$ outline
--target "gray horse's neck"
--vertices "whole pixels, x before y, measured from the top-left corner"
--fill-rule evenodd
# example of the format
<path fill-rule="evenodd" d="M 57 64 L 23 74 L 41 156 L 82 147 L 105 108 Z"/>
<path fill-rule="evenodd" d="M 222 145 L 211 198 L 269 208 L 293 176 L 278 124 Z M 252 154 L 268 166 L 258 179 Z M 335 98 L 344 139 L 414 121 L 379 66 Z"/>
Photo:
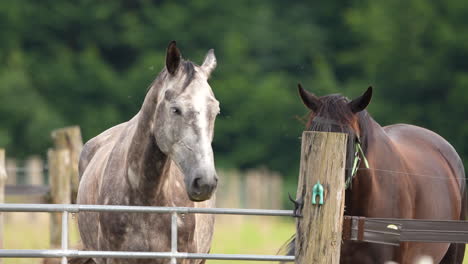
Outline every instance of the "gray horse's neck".
<path fill-rule="evenodd" d="M 161 77 L 157 78 L 149 92 L 145 98 L 143 105 L 138 115 L 136 126 L 130 145 L 127 160 L 128 167 L 127 174 L 129 185 L 135 194 L 136 203 L 143 204 L 154 204 L 155 200 L 161 202 L 164 198 L 164 192 L 160 192 L 159 190 L 169 178 L 170 160 L 158 147 L 154 136 L 151 129 L 157 104 L 157 97 L 161 84 Z"/>

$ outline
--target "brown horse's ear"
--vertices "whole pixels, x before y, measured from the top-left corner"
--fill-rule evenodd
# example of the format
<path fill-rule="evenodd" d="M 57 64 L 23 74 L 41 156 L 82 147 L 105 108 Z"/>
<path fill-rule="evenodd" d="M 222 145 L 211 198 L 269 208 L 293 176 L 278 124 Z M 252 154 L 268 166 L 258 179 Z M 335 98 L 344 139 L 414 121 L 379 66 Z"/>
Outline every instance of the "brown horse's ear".
<path fill-rule="evenodd" d="M 369 104 L 372 97 L 372 86 L 369 86 L 367 90 L 364 94 L 348 103 L 349 107 L 350 107 L 352 112 L 355 113 L 359 112 L 365 109 L 368 105 Z"/>
<path fill-rule="evenodd" d="M 166 67 L 168 71 L 170 74 L 174 74 L 179 66 L 181 59 L 181 55 L 180 51 L 177 47 L 176 45 L 176 41 L 171 41 L 167 49 L 166 60 Z"/>
<path fill-rule="evenodd" d="M 315 112 L 317 112 L 321 104 L 319 98 L 313 94 L 304 89 L 300 83 L 299 82 L 298 87 L 299 94 L 304 104 L 311 110 Z"/>

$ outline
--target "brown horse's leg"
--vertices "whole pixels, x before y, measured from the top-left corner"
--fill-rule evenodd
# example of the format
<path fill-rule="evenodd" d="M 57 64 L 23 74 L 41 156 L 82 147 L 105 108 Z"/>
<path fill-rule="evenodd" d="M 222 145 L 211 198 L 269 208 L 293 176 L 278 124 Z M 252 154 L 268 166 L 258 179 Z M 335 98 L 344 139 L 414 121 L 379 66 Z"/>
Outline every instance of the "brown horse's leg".
<path fill-rule="evenodd" d="M 397 262 L 401 264 L 413 264 L 420 260 L 423 256 L 431 257 L 434 263 L 445 263 L 440 261 L 447 255 L 447 252 L 450 248 L 450 244 L 442 243 L 432 243 L 410 242 L 401 243 L 400 250 L 401 248 L 400 255 Z M 451 264 L 453 262 L 446 262 Z M 461 263 L 456 264 L 462 264 Z"/>
<path fill-rule="evenodd" d="M 440 264 L 462 264 L 465 252 L 465 244 L 451 244 L 447 252 L 442 260 L 441 260 Z"/>
<path fill-rule="evenodd" d="M 443 264 L 462 264 L 464 258 L 465 252 L 465 244 L 451 244 L 447 252 L 443 258 L 440 263 Z M 467 207 L 468 199 L 466 191 L 466 187 L 464 187 L 462 193 L 462 202 L 461 207 L 460 220 L 466 220 L 467 218 L 467 213 L 468 209 Z M 459 174 L 463 176 L 464 176 L 464 172 L 463 172 Z"/>

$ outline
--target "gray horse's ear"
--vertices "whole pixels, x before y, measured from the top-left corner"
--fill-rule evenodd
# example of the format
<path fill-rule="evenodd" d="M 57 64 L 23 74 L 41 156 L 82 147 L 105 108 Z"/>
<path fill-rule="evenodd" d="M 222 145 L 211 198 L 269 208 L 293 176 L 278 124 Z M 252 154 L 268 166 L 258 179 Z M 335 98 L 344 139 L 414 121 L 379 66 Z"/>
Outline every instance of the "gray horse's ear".
<path fill-rule="evenodd" d="M 372 86 L 369 86 L 365 93 L 348 103 L 348 104 L 351 109 L 351 110 L 353 113 L 357 113 L 364 110 L 367 107 L 371 100 L 372 96 L 372 90 L 373 90 Z"/>
<path fill-rule="evenodd" d="M 171 41 L 167 49 L 166 60 L 166 67 L 168 71 L 170 74 L 174 74 L 179 66 L 181 59 L 181 55 L 180 51 L 177 47 L 176 45 L 176 41 Z"/>
<path fill-rule="evenodd" d="M 207 75 L 209 77 L 214 69 L 216 68 L 217 64 L 217 62 L 215 54 L 213 49 L 210 49 L 206 55 L 203 63 L 201 67 L 202 67 L 203 70 Z"/>
<path fill-rule="evenodd" d="M 306 107 L 315 112 L 317 112 L 319 108 L 321 105 L 321 103 L 318 97 L 304 89 L 300 83 L 299 82 L 298 87 L 299 94 L 302 100 Z"/>

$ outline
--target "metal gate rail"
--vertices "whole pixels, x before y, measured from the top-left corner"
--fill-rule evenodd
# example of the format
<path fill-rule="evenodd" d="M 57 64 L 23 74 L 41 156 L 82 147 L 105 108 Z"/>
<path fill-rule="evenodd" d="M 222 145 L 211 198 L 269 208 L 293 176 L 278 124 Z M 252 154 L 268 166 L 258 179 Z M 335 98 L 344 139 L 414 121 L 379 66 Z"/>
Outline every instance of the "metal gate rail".
<path fill-rule="evenodd" d="M 167 252 L 144 252 L 122 251 L 90 251 L 68 250 L 1 250 L 2 254 L 2 257 L 11 258 L 20 256 L 26 258 L 56 258 L 67 257 L 90 258 L 104 258 L 108 257 L 117 258 L 136 258 L 140 259 L 163 258 L 190 259 L 204 259 L 227 260 L 241 260 L 248 261 L 246 260 L 269 261 L 294 261 L 294 256 L 259 255 L 241 254 L 216 254 L 194 253 L 183 253 L 179 252 L 175 253 Z"/>
<path fill-rule="evenodd" d="M 168 207 L 132 206 L 108 205 L 82 205 L 60 204 L 0 204 L 0 212 L 62 212 L 62 241 L 60 250 L 12 250 L 0 249 L 0 258 L 11 258 L 15 257 L 30 258 L 61 258 L 61 264 L 67 264 L 67 257 L 82 258 L 98 258 L 102 257 L 113 258 L 171 258 L 171 264 L 175 264 L 177 259 L 206 259 L 229 260 L 245 260 L 294 262 L 295 256 L 259 255 L 237 254 L 212 254 L 177 252 L 177 226 L 178 214 L 220 214 L 243 215 L 278 216 L 294 216 L 293 210 L 275 210 L 253 209 L 217 208 Z M 171 252 L 144 252 L 122 251 L 91 251 L 73 250 L 68 248 L 68 213 L 78 213 L 80 212 L 106 212 L 149 213 L 169 213 L 172 215 L 171 220 Z"/>

